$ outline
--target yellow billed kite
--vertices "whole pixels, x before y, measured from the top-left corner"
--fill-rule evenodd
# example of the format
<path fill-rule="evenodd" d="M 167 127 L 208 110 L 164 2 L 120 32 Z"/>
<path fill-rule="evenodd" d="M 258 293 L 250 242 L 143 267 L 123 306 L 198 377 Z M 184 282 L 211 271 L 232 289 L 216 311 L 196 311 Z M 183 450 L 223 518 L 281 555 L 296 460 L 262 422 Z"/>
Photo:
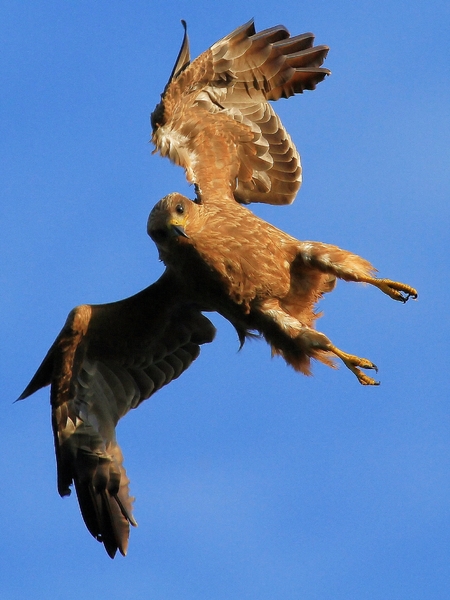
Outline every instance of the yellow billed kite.
<path fill-rule="evenodd" d="M 257 217 L 239 203 L 261 202 L 283 204 L 292 202 L 301 184 L 300 159 L 295 147 L 269 102 L 314 88 L 330 72 L 321 66 L 329 50 L 326 46 L 313 47 L 313 34 L 291 37 L 282 25 L 257 33 L 251 20 L 215 44 L 190 64 L 186 32 L 177 61 L 159 103 L 152 114 L 153 142 L 160 153 L 185 168 L 188 181 L 196 185 L 196 200 L 192 202 L 179 194 L 170 194 L 155 206 L 149 217 L 148 232 L 158 247 L 161 259 L 185 286 L 186 293 L 207 310 L 217 311 L 235 325 L 242 343 L 253 330 L 262 334 L 271 346 L 274 354 L 280 354 L 297 370 L 309 374 L 311 357 L 331 365 L 332 355 L 340 357 L 364 385 L 375 385 L 376 381 L 360 370 L 377 368 L 372 362 L 341 351 L 324 335 L 314 329 L 316 304 L 323 293 L 333 289 L 336 278 L 372 284 L 393 298 L 404 302 L 418 293 L 408 285 L 374 277 L 375 270 L 369 262 L 338 247 L 317 242 L 300 242 Z"/>
<path fill-rule="evenodd" d="M 187 35 L 161 101 L 152 115 L 153 141 L 160 153 L 185 168 L 188 180 L 196 185 L 196 203 L 178 194 L 171 194 L 157 204 L 149 217 L 148 230 L 167 266 L 165 274 L 149 288 L 126 300 L 104 305 L 83 305 L 73 310 L 37 372 L 20 398 L 25 398 L 44 386 L 51 385 L 52 418 L 57 460 L 59 494 L 68 495 L 74 482 L 84 521 L 92 535 L 103 543 L 110 557 L 127 551 L 130 524 L 135 525 L 122 454 L 114 436 L 118 420 L 184 371 L 198 355 L 200 345 L 212 341 L 215 329 L 201 311 L 218 311 L 236 327 L 242 342 L 255 331 L 263 334 L 275 354 L 280 354 L 297 370 L 309 374 L 311 357 L 331 365 L 333 356 L 341 358 L 363 384 L 377 384 L 360 369 L 375 369 L 374 363 L 339 350 L 326 336 L 314 329 L 315 305 L 323 293 L 333 290 L 336 278 L 373 284 L 397 301 L 418 295 L 410 286 L 373 276 L 374 269 L 366 260 L 333 246 L 316 242 L 300 242 L 255 216 L 239 203 L 260 202 L 283 204 L 292 202 L 301 184 L 301 161 L 292 141 L 268 101 L 312 89 L 330 73 L 321 66 L 329 48 L 313 45 L 313 34 L 291 37 L 282 25 L 256 34 L 252 21 L 232 32 L 190 64 Z"/>

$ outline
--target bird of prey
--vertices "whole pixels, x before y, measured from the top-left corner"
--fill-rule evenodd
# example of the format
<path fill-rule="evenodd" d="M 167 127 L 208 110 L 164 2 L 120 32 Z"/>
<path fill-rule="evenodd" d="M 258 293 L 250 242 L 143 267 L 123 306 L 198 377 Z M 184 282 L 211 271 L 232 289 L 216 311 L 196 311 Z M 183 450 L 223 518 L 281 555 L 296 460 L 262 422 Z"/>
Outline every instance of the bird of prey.
<path fill-rule="evenodd" d="M 223 202 L 234 199 L 241 203 L 260 202 L 278 205 L 292 203 L 301 184 L 302 173 L 299 155 L 289 135 L 269 102 L 314 89 L 331 71 L 321 67 L 330 48 L 322 45 L 313 47 L 314 35 L 309 32 L 292 38 L 286 28 L 280 25 L 257 33 L 252 20 L 216 43 L 191 63 L 186 30 L 180 52 L 171 75 L 158 104 L 151 116 L 153 142 L 157 151 L 185 169 L 188 182 L 195 184 L 197 192 L 204 202 Z M 215 194 L 218 185 L 222 194 Z"/>
<path fill-rule="evenodd" d="M 83 518 L 90 533 L 102 543 L 112 559 L 118 549 L 124 556 L 127 551 L 130 524 L 136 525 L 132 512 L 133 499 L 129 494 L 129 480 L 123 466 L 123 456 L 115 436 L 115 426 L 123 416 L 168 383 L 181 375 L 199 355 L 200 345 L 213 341 L 215 328 L 184 295 L 172 273 L 165 272 L 157 282 L 135 295 L 124 300 L 108 304 L 79 306 L 71 311 L 63 328 L 34 376 L 19 399 L 24 399 L 44 386 L 51 385 L 51 409 L 57 465 L 58 492 L 62 497 L 70 494 L 70 484 L 74 484 Z"/>
<path fill-rule="evenodd" d="M 245 207 L 238 204 L 192 201 L 178 193 L 172 193 L 159 201 L 151 211 L 148 222 L 148 233 L 158 247 L 160 257 L 167 267 L 185 288 L 185 293 L 205 310 L 217 311 L 234 325 L 243 344 L 246 337 L 255 331 L 261 334 L 271 346 L 273 354 L 279 354 L 297 371 L 310 375 L 311 357 L 331 366 L 333 357 L 339 357 L 363 385 L 377 385 L 376 381 L 360 369 L 378 369 L 371 361 L 342 351 L 314 327 L 317 316 L 315 308 L 317 302 L 324 293 L 332 290 L 337 279 L 371 284 L 395 300 L 406 302 L 410 297 L 417 298 L 417 291 L 410 286 L 387 279 L 377 279 L 374 275 L 375 270 L 368 261 L 336 246 L 319 242 L 299 241 L 262 220 Z"/>
<path fill-rule="evenodd" d="M 297 370 L 309 375 L 311 357 L 332 366 L 332 356 L 338 356 L 364 385 L 378 383 L 360 369 L 377 369 L 371 361 L 341 351 L 323 334 L 315 330 L 315 307 L 322 294 L 334 288 L 336 278 L 372 284 L 396 300 L 404 301 L 417 295 L 416 289 L 404 284 L 374 277 L 375 270 L 368 261 L 332 245 L 315 242 L 300 242 L 260 219 L 242 205 L 251 202 L 284 204 L 292 202 L 301 184 L 300 158 L 292 141 L 269 102 L 314 88 L 330 72 L 321 66 L 329 50 L 326 46 L 313 47 L 314 36 L 310 33 L 292 37 L 282 25 L 257 33 L 251 20 L 216 43 L 191 63 L 186 32 L 179 55 L 159 103 L 152 114 L 152 141 L 159 152 L 185 168 L 188 181 L 196 185 L 196 198 L 194 202 L 176 193 L 168 195 L 155 206 L 149 217 L 148 232 L 158 246 L 160 257 L 194 299 L 209 310 L 216 310 L 233 323 L 242 343 L 253 330 L 262 334 L 271 346 L 274 354 L 280 354 Z"/>
<path fill-rule="evenodd" d="M 70 484 L 74 484 L 83 518 L 90 533 L 103 544 L 110 557 L 127 551 L 130 524 L 135 525 L 122 453 L 114 435 L 118 419 L 186 370 L 199 353 L 200 345 L 212 341 L 216 330 L 201 311 L 218 311 L 234 325 L 242 342 L 257 331 L 268 341 L 274 354 L 280 354 L 297 370 L 309 374 L 311 357 L 332 366 L 333 355 L 343 360 L 362 384 L 373 385 L 377 382 L 360 370 L 377 368 L 371 361 L 340 351 L 326 336 L 315 330 L 315 307 L 322 294 L 333 289 L 336 278 L 373 284 L 397 301 L 418 295 L 410 286 L 373 276 L 373 267 L 362 258 L 331 245 L 314 242 L 300 242 L 258 218 L 241 204 L 256 202 L 284 205 L 293 201 L 302 181 L 299 153 L 269 102 L 313 88 L 330 73 L 321 66 L 329 49 L 325 46 L 313 47 L 314 36 L 310 33 L 292 37 L 282 25 L 257 33 L 252 21 L 230 33 L 190 64 L 187 34 L 161 100 L 152 115 L 153 141 L 160 153 L 185 168 L 188 181 L 196 185 L 196 202 L 174 193 L 161 200 L 150 213 L 148 229 L 167 268 L 160 280 L 129 299 L 109 304 L 79 306 L 74 310 L 20 399 L 25 398 L 44 386 L 51 385 L 51 406 L 58 475 L 58 492 L 63 496 L 70 494 Z"/>

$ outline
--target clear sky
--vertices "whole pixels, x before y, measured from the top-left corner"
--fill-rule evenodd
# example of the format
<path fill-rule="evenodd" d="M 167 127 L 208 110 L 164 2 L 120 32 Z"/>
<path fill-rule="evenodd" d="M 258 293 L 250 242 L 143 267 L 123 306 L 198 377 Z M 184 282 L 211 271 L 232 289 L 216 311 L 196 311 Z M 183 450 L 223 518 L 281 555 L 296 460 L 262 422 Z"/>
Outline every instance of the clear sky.
<path fill-rule="evenodd" d="M 1 495 L 0 595 L 2 599 L 124 598 L 162 600 L 399 600 L 448 599 L 450 577 L 450 486 L 448 318 L 449 274 L 450 4 L 442 1 L 358 0 L 207 2 L 166 1 L 22 2 L 4 0 L 0 6 L 1 297 Z M 131 531 L 129 554 L 111 561 L 83 525 L 75 497 L 61 499 L 57 494 L 48 389 L 14 405 L 74 305 L 119 300 L 149 285 L 163 271 L 153 244 L 146 234 L 146 218 L 155 201 L 173 190 L 190 194 L 182 169 L 151 153 L 149 116 L 170 73 L 182 38 L 181 18 L 187 19 L 193 57 L 253 16 L 258 30 L 282 23 L 294 34 L 313 30 L 317 43 L 331 46 L 326 64 L 333 74 L 313 92 L 277 103 L 277 110 L 303 157 L 304 184 L 292 207 L 256 207 L 256 213 L 300 239 L 315 239 L 339 245 L 369 258 L 384 276 L 409 283 L 419 289 L 419 300 L 403 306 L 371 288 L 343 283 L 321 303 L 324 315 L 317 325 L 341 348 L 372 359 L 379 367 L 380 388 L 363 388 L 345 367 L 335 371 L 316 364 L 313 378 L 294 373 L 261 342 L 249 342 L 239 354 L 235 332 L 227 322 L 214 315 L 219 335 L 187 373 L 126 417 L 117 429 L 134 495 L 138 528 Z"/>

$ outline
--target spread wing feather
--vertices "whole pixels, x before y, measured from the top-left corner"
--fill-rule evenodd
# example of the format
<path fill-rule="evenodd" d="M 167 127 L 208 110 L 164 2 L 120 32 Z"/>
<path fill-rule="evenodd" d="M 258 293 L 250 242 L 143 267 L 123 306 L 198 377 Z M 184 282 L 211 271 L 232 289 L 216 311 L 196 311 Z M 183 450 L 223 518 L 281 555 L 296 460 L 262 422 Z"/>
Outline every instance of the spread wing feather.
<path fill-rule="evenodd" d="M 127 549 L 130 525 L 137 525 L 131 513 L 133 500 L 129 493 L 129 480 L 123 465 L 123 456 L 115 437 L 115 428 L 119 420 L 130 410 L 181 374 L 198 356 L 201 344 L 212 341 L 215 331 L 209 320 L 195 307 L 185 302 L 174 279 L 167 272 L 153 285 L 132 297 L 110 304 L 80 306 L 71 311 L 63 328 L 34 377 L 20 397 L 25 398 L 46 385 L 51 385 L 52 420 L 58 471 L 58 490 L 61 496 L 70 495 L 70 486 L 74 483 L 83 518 L 90 533 L 103 544 L 112 558 L 118 549 L 125 556 Z"/>
<path fill-rule="evenodd" d="M 185 168 L 188 181 L 196 184 L 202 200 L 211 201 L 232 197 L 241 203 L 258 202 L 284 204 L 292 202 L 301 184 L 302 174 L 300 157 L 289 135 L 268 101 L 289 97 L 306 89 L 311 90 L 330 73 L 321 67 L 329 49 L 325 46 L 313 46 L 314 36 L 310 33 L 292 37 L 284 26 L 278 26 L 256 33 L 252 20 L 220 40 L 190 64 L 186 34 L 177 62 L 159 103 L 152 114 L 153 142 L 160 153 Z"/>

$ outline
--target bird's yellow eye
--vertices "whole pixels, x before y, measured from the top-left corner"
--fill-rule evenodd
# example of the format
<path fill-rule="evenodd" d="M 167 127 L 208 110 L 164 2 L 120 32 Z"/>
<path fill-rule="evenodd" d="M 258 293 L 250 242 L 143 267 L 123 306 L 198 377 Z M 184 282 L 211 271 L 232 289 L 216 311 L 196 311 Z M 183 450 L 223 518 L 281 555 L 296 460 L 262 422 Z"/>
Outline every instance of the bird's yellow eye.
<path fill-rule="evenodd" d="M 184 214 L 184 206 L 182 204 L 178 204 L 175 209 L 176 213 L 180 215 Z"/>

